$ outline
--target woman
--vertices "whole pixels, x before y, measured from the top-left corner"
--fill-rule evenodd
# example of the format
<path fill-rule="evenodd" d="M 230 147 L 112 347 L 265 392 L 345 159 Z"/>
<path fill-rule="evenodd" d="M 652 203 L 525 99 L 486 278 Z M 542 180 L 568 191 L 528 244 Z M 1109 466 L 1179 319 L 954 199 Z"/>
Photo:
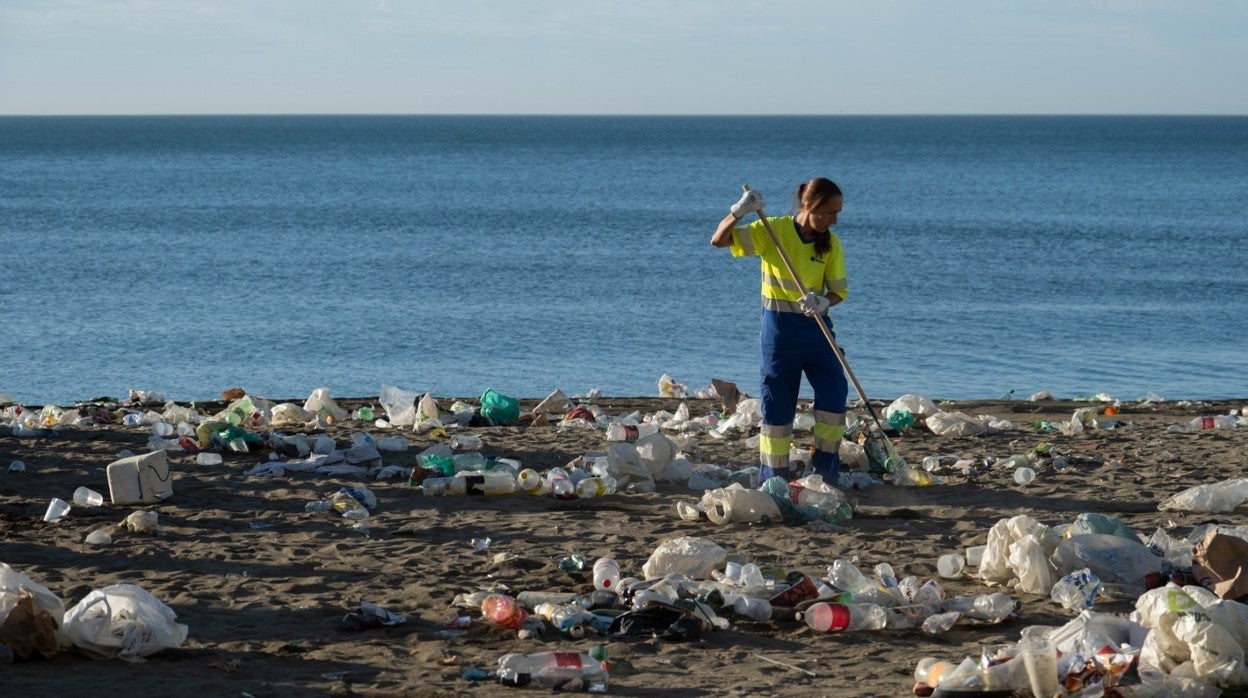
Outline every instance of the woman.
<path fill-rule="evenodd" d="M 798 186 L 796 193 L 797 215 L 767 218 L 802 280 L 800 285 L 809 291 L 803 296 L 761 220 L 738 227 L 744 215 L 762 211 L 763 199 L 759 192 L 747 191 L 718 225 L 710 243 L 716 247 L 730 247 L 734 257 L 757 256 L 761 258 L 763 316 L 762 322 L 760 375 L 763 422 L 760 437 L 760 482 L 775 475 L 791 480 L 789 458 L 797 400 L 803 372 L 814 391 L 815 448 L 810 465 L 830 485 L 838 484 L 840 468 L 839 444 L 844 432 L 848 384 L 842 367 L 815 319 L 848 296 L 843 249 L 837 236 L 830 230 L 842 209 L 843 195 L 837 184 L 826 178 L 816 178 Z"/>

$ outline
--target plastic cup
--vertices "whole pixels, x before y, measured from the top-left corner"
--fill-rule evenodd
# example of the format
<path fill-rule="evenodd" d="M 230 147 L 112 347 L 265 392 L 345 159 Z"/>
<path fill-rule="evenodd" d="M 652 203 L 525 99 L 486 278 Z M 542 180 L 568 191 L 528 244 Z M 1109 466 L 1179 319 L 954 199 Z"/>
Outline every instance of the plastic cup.
<path fill-rule="evenodd" d="M 71 507 L 65 500 L 58 498 L 52 498 L 46 511 L 43 520 L 46 522 L 52 522 L 64 516 L 70 511 Z"/>
<path fill-rule="evenodd" d="M 986 545 L 979 545 L 966 548 L 966 553 L 965 557 L 968 566 L 977 567 L 980 565 L 984 553 L 986 549 Z"/>
<path fill-rule="evenodd" d="M 937 559 L 937 570 L 941 577 L 953 579 L 960 576 L 965 567 L 965 560 L 961 554 L 946 554 Z"/>
<path fill-rule="evenodd" d="M 104 528 L 94 530 L 86 537 L 85 542 L 92 545 L 106 545 L 111 543 L 112 539 L 110 533 Z"/>
<path fill-rule="evenodd" d="M 1059 693 L 1056 646 L 1050 639 L 1036 637 L 1023 640 L 1019 645 L 1032 694 L 1036 698 L 1051 698 Z"/>
<path fill-rule="evenodd" d="M 90 507 L 97 507 L 103 504 L 103 495 L 86 487 L 78 487 L 73 494 L 73 501 L 75 505 Z"/>
<path fill-rule="evenodd" d="M 1013 477 L 1016 483 L 1020 485 L 1027 485 L 1034 481 L 1036 474 L 1033 469 L 1026 467 L 1019 467 L 1015 472 Z"/>

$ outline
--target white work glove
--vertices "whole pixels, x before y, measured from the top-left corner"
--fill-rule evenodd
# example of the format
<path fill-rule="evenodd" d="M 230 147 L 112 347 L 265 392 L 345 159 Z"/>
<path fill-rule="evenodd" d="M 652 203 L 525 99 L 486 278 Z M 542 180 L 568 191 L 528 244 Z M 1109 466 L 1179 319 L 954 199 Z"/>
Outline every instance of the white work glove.
<path fill-rule="evenodd" d="M 816 294 L 812 292 L 803 296 L 799 301 L 799 306 L 807 316 L 812 317 L 823 315 L 830 307 L 831 303 L 826 296 Z"/>
<path fill-rule="evenodd" d="M 730 211 L 736 218 L 740 219 L 750 213 L 763 210 L 764 202 L 763 197 L 760 192 L 753 190 L 749 190 L 744 193 L 740 200 L 730 207 Z"/>

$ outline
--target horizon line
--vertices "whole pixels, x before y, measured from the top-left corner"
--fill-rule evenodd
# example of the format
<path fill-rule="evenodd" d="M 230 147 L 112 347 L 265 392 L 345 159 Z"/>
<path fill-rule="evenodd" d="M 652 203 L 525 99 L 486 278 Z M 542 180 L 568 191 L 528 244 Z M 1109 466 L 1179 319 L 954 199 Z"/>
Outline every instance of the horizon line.
<path fill-rule="evenodd" d="M 839 113 L 632 113 L 625 112 L 613 113 L 487 112 L 117 112 L 113 113 L 0 113 L 0 118 L 190 117 L 469 117 L 530 117 L 621 118 L 815 118 L 860 117 L 883 118 L 934 117 L 1020 117 L 1025 118 L 1048 117 L 1133 117 L 1137 118 L 1192 117 L 1227 118 L 1248 117 L 1248 113 L 1156 112 L 940 112 L 906 113 L 885 112 Z"/>

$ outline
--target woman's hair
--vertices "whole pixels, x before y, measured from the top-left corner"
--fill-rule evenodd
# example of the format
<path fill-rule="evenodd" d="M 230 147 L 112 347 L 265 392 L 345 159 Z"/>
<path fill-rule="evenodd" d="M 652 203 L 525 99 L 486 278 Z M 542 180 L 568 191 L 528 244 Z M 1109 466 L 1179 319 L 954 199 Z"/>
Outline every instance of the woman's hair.
<path fill-rule="evenodd" d="M 796 202 L 799 210 L 805 210 L 809 211 L 817 209 L 835 197 L 843 197 L 842 191 L 835 182 L 826 178 L 818 177 L 799 185 L 796 191 Z M 829 231 L 822 232 L 815 232 L 815 251 L 817 256 L 822 257 L 831 250 L 831 236 Z"/>

